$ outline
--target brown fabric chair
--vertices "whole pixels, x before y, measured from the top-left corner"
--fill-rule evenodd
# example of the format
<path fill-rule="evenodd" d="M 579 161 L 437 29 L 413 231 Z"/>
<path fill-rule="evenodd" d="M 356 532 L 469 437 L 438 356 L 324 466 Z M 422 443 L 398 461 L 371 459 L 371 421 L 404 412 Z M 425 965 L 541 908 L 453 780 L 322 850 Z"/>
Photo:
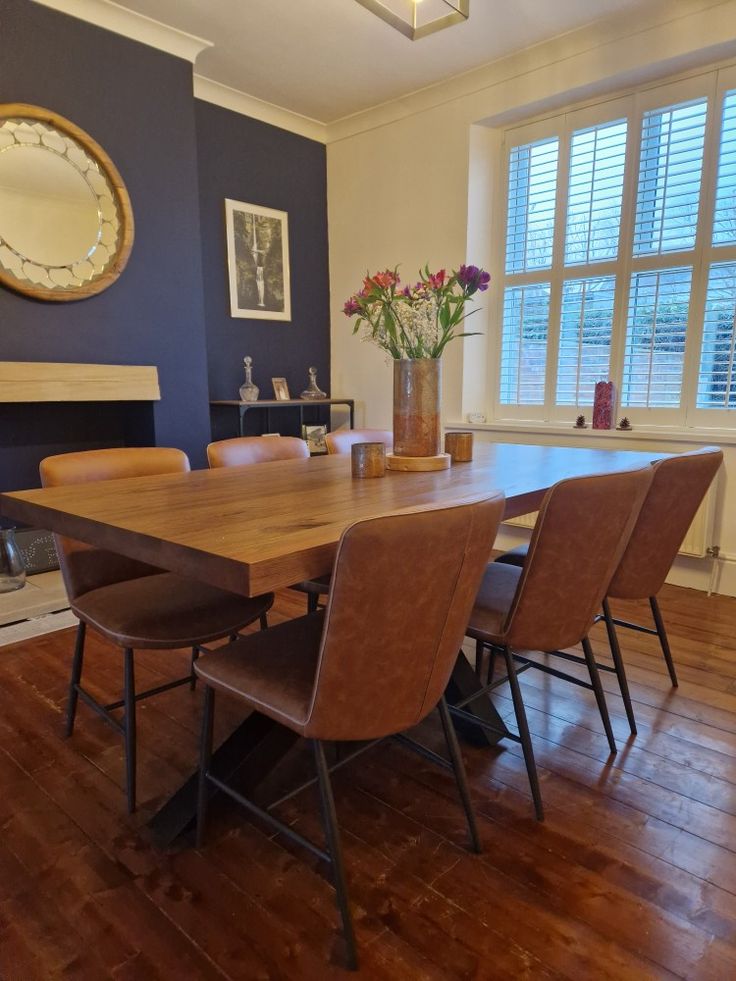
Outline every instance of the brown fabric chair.
<path fill-rule="evenodd" d="M 196 677 L 193 670 L 185 677 L 137 694 L 135 689 L 134 650 L 192 647 L 192 669 L 203 643 L 237 635 L 237 631 L 260 617 L 262 629 L 267 626 L 266 614 L 273 602 L 273 593 L 250 599 L 181 577 L 137 561 L 60 536 L 55 536 L 60 564 L 72 611 L 79 620 L 67 707 L 66 736 L 72 735 L 79 697 L 125 737 L 128 811 L 134 811 L 136 803 L 136 701 L 183 684 L 195 685 Z M 189 472 L 188 457 L 178 449 L 157 447 L 91 450 L 46 457 L 40 464 L 41 481 L 45 487 L 139 476 Z M 124 651 L 124 697 L 120 700 L 104 706 L 81 687 L 85 637 L 87 624 Z M 121 706 L 125 709 L 122 723 L 110 713 Z"/>
<path fill-rule="evenodd" d="M 296 437 L 280 436 L 256 436 L 254 437 L 239 437 L 213 442 L 207 446 L 207 457 L 210 468 L 215 468 L 245 465 L 284 459 L 305 458 L 310 456 L 309 449 L 305 441 Z"/>
<path fill-rule="evenodd" d="M 392 431 L 376 429 L 348 430 L 347 429 L 326 433 L 325 440 L 329 454 L 350 454 L 353 444 L 363 442 L 383 442 L 388 452 L 393 448 L 393 435 Z"/>
<path fill-rule="evenodd" d="M 305 441 L 296 437 L 265 436 L 239 437 L 210 443 L 207 448 L 207 455 L 210 468 L 215 468 L 271 462 L 277 460 L 310 457 L 310 452 Z M 295 583 L 290 588 L 306 594 L 308 613 L 317 610 L 320 595 L 325 595 L 329 592 L 330 578 L 329 574 L 324 576 Z"/>
<path fill-rule="evenodd" d="M 563 480 L 550 489 L 543 500 L 529 546 L 528 558 L 523 567 L 495 562 L 488 564 L 469 621 L 467 635 L 475 639 L 479 656 L 486 649 L 504 654 L 507 677 L 493 681 L 482 690 L 489 691 L 509 680 L 519 733 L 538 819 L 543 818 L 543 807 L 529 731 L 517 676 L 516 662 L 522 663 L 521 671 L 534 667 L 594 691 L 611 752 L 617 752 L 604 695 L 588 636 L 608 585 L 622 555 L 652 479 L 652 467 L 609 474 Z M 585 682 L 524 656 L 521 651 L 538 651 L 575 659 L 563 649 L 582 643 L 591 682 Z M 466 702 L 476 700 L 477 691 Z M 477 723 L 474 716 L 462 716 Z"/>
<path fill-rule="evenodd" d="M 672 684 L 677 688 L 678 682 L 664 623 L 657 598 L 689 527 L 722 462 L 723 452 L 717 447 L 707 447 L 657 461 L 653 465 L 653 480 L 626 549 L 609 585 L 602 603 L 603 614 L 599 618 L 605 621 L 614 667 L 598 664 L 600 669 L 616 672 L 631 732 L 636 735 L 637 728 L 615 625 L 623 626 L 658 637 Z M 655 628 L 613 618 L 609 603 L 612 599 L 649 599 Z M 526 546 L 522 546 L 499 557 L 496 561 L 522 565 L 526 555 Z"/>
<path fill-rule="evenodd" d="M 244 638 L 197 663 L 195 670 L 206 685 L 202 738 L 197 845 L 203 843 L 209 786 L 221 789 L 284 834 L 331 863 L 350 967 L 355 968 L 357 960 L 331 787 L 322 742 L 377 740 L 408 730 L 439 706 L 451 761 L 465 809 L 474 847 L 480 849 L 462 761 L 443 695 L 463 637 L 464 629 L 504 508 L 503 495 L 498 494 L 484 501 L 447 508 L 433 508 L 357 522 L 343 533 L 337 553 L 328 608 Z M 215 689 L 240 699 L 247 710 L 260 712 L 312 742 L 328 849 L 323 851 L 209 772 Z M 422 754 L 448 766 L 447 762 L 421 746 Z"/>

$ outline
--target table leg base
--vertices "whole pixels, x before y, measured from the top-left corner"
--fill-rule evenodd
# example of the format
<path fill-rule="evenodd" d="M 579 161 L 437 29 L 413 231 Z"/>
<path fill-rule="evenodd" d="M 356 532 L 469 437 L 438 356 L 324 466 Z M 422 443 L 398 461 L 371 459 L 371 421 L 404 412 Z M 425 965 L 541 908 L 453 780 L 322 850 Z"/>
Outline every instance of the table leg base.
<path fill-rule="evenodd" d="M 493 746 L 510 733 L 504 721 L 487 695 L 480 695 L 477 699 L 466 704 L 465 711 L 470 712 L 489 725 L 493 727 L 493 731 L 472 724 L 463 719 L 455 717 L 453 721 L 459 736 L 466 742 L 472 745 L 484 747 Z M 458 702 L 463 701 L 481 687 L 479 680 L 465 655 L 461 652 L 458 657 L 445 693 L 449 707 Z"/>
<path fill-rule="evenodd" d="M 245 793 L 251 793 L 289 751 L 298 739 L 296 734 L 255 711 L 229 736 L 213 754 L 211 765 L 214 774 L 223 781 L 234 784 Z M 169 847 L 182 835 L 194 828 L 196 818 L 198 774 L 196 770 L 147 823 L 148 832 L 154 845 L 159 848 Z"/>

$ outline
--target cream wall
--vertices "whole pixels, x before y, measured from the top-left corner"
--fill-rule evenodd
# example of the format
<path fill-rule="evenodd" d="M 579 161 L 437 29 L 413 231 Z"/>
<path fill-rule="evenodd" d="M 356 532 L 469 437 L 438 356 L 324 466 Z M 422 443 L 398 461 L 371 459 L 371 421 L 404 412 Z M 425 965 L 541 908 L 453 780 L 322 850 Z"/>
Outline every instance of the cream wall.
<path fill-rule="evenodd" d="M 342 311 L 343 301 L 360 286 L 364 273 L 399 263 L 409 279 L 421 265 L 456 267 L 466 259 L 492 268 L 496 256 L 488 227 L 496 200 L 499 134 L 501 127 L 556 107 L 691 70 L 736 55 L 736 0 L 669 0 L 647 19 L 596 25 L 536 47 L 479 71 L 329 127 L 327 149 L 332 341 L 332 392 L 355 396 L 357 425 L 384 427 L 391 424 L 391 369 L 381 352 L 356 340 Z M 444 359 L 443 411 L 446 423 L 460 423 L 468 410 L 488 411 L 488 366 L 495 354 L 495 335 L 486 310 L 473 321 L 485 336 L 449 346 Z M 720 589 L 736 595 L 736 492 L 728 494 L 724 486 L 717 526 L 722 550 L 735 564 L 724 562 Z M 702 587 L 707 578 L 702 563 L 678 572 L 681 581 Z M 641 440 L 642 449 L 663 445 L 660 440 Z M 521 441 L 542 442 L 544 437 L 520 436 Z M 485 307 L 493 307 L 493 296 L 488 294 Z M 736 449 L 727 452 L 736 466 Z"/>

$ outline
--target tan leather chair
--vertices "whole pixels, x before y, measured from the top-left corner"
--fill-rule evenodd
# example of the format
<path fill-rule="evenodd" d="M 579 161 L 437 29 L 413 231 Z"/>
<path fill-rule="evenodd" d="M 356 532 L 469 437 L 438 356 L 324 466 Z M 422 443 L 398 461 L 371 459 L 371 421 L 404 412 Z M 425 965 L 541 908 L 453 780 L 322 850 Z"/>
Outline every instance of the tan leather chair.
<path fill-rule="evenodd" d="M 207 455 L 210 468 L 214 468 L 271 462 L 278 460 L 310 457 L 310 452 L 305 441 L 296 437 L 268 436 L 257 436 L 253 437 L 239 437 L 210 443 L 207 448 Z M 320 595 L 325 595 L 329 592 L 330 576 L 326 575 L 312 580 L 306 580 L 293 584 L 290 588 L 306 594 L 308 613 L 317 609 Z"/>
<path fill-rule="evenodd" d="M 503 495 L 498 494 L 482 502 L 446 508 L 433 508 L 357 522 L 344 532 L 338 548 L 328 609 L 277 625 L 262 634 L 247 636 L 195 664 L 195 670 L 206 685 L 202 737 L 197 842 L 203 844 L 208 790 L 212 786 L 222 790 L 285 835 L 331 863 L 350 967 L 358 965 L 341 855 L 341 847 L 323 741 L 377 740 L 408 730 L 439 706 L 450 758 L 465 809 L 474 848 L 480 848 L 461 757 L 443 694 L 463 639 L 464 629 L 504 509 Z M 232 789 L 209 771 L 215 690 L 240 700 L 247 711 L 258 711 L 312 742 L 328 848 L 323 850 Z M 447 761 L 422 748 L 423 754 L 448 766 Z"/>
<path fill-rule="evenodd" d="M 207 457 L 210 468 L 227 467 L 252 464 L 277 460 L 309 457 L 310 453 L 305 441 L 296 437 L 280 436 L 257 436 L 253 437 L 239 437 L 213 442 L 207 446 Z"/>
<path fill-rule="evenodd" d="M 71 607 L 79 622 L 68 699 L 66 735 L 72 735 L 79 697 L 125 737 L 128 811 L 132 812 L 136 805 L 136 701 L 186 683 L 194 688 L 196 677 L 192 670 L 188 676 L 147 691 L 135 693 L 134 650 L 192 647 L 192 669 L 203 643 L 236 635 L 238 630 L 260 618 L 262 627 L 267 627 L 266 614 L 273 602 L 273 593 L 249 599 L 219 589 L 65 537 L 55 536 L 60 564 Z M 157 447 L 108 449 L 77 452 L 48 457 L 40 462 L 42 486 L 59 486 L 93 481 L 187 472 L 190 468 L 187 456 L 178 449 Z M 124 651 L 124 697 L 120 700 L 103 706 L 81 686 L 86 629 L 87 625 Z M 110 713 L 121 706 L 125 710 L 122 723 Z"/>
<path fill-rule="evenodd" d="M 349 454 L 353 444 L 361 442 L 383 442 L 388 452 L 393 448 L 393 435 L 392 431 L 376 429 L 349 430 L 345 429 L 326 433 L 325 440 L 329 454 Z"/>
<path fill-rule="evenodd" d="M 559 482 L 546 493 L 529 545 L 528 559 L 523 567 L 496 562 L 488 564 L 469 621 L 467 634 L 476 640 L 479 654 L 486 649 L 504 654 L 507 677 L 492 681 L 481 690 L 489 692 L 507 680 L 510 685 L 519 734 L 538 819 L 543 818 L 543 807 L 527 720 L 517 676 L 516 662 L 522 663 L 521 671 L 534 667 L 594 691 L 611 752 L 617 752 L 600 678 L 588 636 L 612 575 L 619 562 L 652 479 L 651 466 L 607 475 L 573 478 Z M 568 676 L 546 663 L 535 662 L 520 652 L 539 651 L 573 659 L 564 649 L 581 643 L 591 682 Z M 455 712 L 477 697 L 477 692 L 456 707 Z M 460 716 L 479 724 L 477 718 L 460 711 Z"/>
<path fill-rule="evenodd" d="M 605 621 L 614 667 L 598 664 L 601 669 L 616 672 L 631 732 L 636 735 L 637 728 L 615 625 L 623 626 L 658 637 L 672 684 L 677 688 L 678 682 L 664 623 L 657 598 L 689 527 L 723 460 L 723 452 L 717 447 L 707 447 L 657 461 L 653 465 L 653 480 L 626 549 L 609 585 L 602 603 L 603 614 L 599 618 Z M 613 618 L 609 603 L 612 599 L 649 599 L 655 628 Z M 526 554 L 526 545 L 499 556 L 496 561 L 522 565 Z"/>

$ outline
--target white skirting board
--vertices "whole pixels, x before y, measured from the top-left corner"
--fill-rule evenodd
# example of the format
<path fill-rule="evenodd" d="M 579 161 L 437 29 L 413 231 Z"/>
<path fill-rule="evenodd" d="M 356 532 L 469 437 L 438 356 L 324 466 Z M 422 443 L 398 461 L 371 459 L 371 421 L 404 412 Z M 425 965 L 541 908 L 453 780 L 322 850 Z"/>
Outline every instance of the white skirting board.
<path fill-rule="evenodd" d="M 0 627 L 0 649 L 52 632 L 77 626 L 78 620 L 69 609 L 47 614 L 8 625 Z"/>
<path fill-rule="evenodd" d="M 60 570 L 56 570 L 28 577 L 24 588 L 7 593 L 0 593 L 0 626 L 69 608 L 69 604 Z"/>
<path fill-rule="evenodd" d="M 69 611 L 69 603 L 60 570 L 29 576 L 23 589 L 0 594 L 0 645 L 12 644 L 31 637 L 75 625 L 77 621 Z"/>

